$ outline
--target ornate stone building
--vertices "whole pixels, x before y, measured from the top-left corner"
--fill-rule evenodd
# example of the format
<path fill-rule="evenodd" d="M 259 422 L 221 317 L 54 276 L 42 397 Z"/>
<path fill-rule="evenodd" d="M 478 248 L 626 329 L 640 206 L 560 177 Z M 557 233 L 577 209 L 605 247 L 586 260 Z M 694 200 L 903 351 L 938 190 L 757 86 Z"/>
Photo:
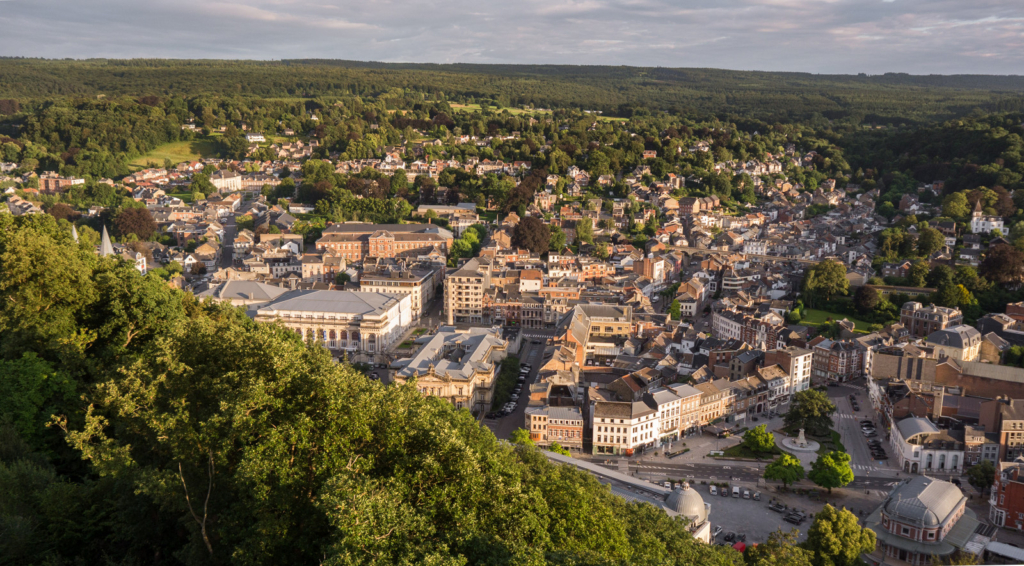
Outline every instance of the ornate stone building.
<path fill-rule="evenodd" d="M 394 362 L 391 367 L 395 370 L 394 381 L 401 384 L 413 380 L 421 393 L 446 399 L 458 408 L 468 408 L 478 413 L 489 410 L 493 395 L 493 387 L 499 371 L 500 363 L 508 354 L 508 344 L 501 336 L 501 328 L 474 328 L 464 331 L 458 331 L 451 327 L 444 327 L 436 334 L 417 339 L 422 345 L 413 357 Z"/>
<path fill-rule="evenodd" d="M 320 252 L 330 252 L 349 261 L 360 262 L 367 258 L 413 258 L 429 254 L 435 250 L 445 256 L 453 243 L 454 237 L 449 230 L 433 224 L 414 224 L 390 225 L 359 223 L 330 224 L 323 230 L 322 237 L 316 241 L 316 249 Z"/>
<path fill-rule="evenodd" d="M 254 319 L 259 322 L 277 322 L 301 335 L 306 339 L 321 342 L 331 350 L 366 353 L 372 355 L 384 352 L 402 336 L 412 321 L 411 296 L 345 291 L 297 290 L 285 293 L 256 309 Z"/>

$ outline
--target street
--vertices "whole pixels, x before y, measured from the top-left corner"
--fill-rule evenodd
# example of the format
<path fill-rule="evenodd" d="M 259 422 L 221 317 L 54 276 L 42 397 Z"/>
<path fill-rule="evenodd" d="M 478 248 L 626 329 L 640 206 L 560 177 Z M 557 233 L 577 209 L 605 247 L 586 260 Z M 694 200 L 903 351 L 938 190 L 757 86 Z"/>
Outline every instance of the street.
<path fill-rule="evenodd" d="M 234 215 L 222 218 L 222 224 L 224 228 L 224 235 L 222 239 L 221 254 L 218 264 L 218 268 L 228 268 L 234 266 L 233 255 L 233 243 L 237 233 L 237 228 Z"/>
<path fill-rule="evenodd" d="M 522 364 L 531 364 L 532 368 L 523 386 L 516 408 L 511 414 L 499 419 L 484 419 L 484 424 L 500 439 L 509 439 L 513 431 L 518 428 L 525 428 L 525 410 L 528 404 L 529 394 L 529 385 L 535 382 L 540 368 L 543 364 L 543 356 L 545 349 L 545 343 L 533 344 L 525 334 L 523 338 L 524 344 L 520 360 Z M 498 406 L 491 410 L 499 409 Z"/>

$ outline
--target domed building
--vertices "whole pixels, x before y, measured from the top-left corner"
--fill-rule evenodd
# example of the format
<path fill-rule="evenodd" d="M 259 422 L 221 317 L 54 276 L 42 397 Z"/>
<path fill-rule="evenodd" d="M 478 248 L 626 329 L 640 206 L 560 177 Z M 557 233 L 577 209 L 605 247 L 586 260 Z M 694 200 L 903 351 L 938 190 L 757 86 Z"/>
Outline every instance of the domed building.
<path fill-rule="evenodd" d="M 973 511 L 966 507 L 967 498 L 957 486 L 948 482 L 924 476 L 919 476 L 902 482 L 893 489 L 882 504 L 867 519 L 864 525 L 875 533 L 877 541 L 876 550 L 866 557 L 876 564 L 906 564 L 918 566 L 930 566 L 933 557 L 947 557 L 958 551 L 963 550 L 980 524 Z"/>
<path fill-rule="evenodd" d="M 704 502 L 697 490 L 690 488 L 689 484 L 684 482 L 667 496 L 664 506 L 670 516 L 683 516 L 689 520 L 689 529 L 695 538 L 706 543 L 710 543 L 710 524 L 708 520 L 710 505 Z"/>

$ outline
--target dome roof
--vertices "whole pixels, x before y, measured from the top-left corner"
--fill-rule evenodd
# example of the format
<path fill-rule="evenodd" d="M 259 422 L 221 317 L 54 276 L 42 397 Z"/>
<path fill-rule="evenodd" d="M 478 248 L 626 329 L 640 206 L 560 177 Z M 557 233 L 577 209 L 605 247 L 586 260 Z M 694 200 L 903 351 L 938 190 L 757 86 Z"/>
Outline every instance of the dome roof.
<path fill-rule="evenodd" d="M 703 500 L 700 494 L 695 490 L 690 488 L 687 483 L 683 483 L 680 487 L 675 488 L 668 496 L 666 500 L 665 505 L 668 509 L 677 513 L 690 519 L 693 525 L 698 525 L 707 521 L 707 511 Z"/>
<path fill-rule="evenodd" d="M 961 490 L 951 483 L 924 476 L 920 476 L 904 482 L 895 488 L 883 505 L 885 514 L 922 527 L 936 527 L 942 524 L 960 505 L 966 499 Z"/>

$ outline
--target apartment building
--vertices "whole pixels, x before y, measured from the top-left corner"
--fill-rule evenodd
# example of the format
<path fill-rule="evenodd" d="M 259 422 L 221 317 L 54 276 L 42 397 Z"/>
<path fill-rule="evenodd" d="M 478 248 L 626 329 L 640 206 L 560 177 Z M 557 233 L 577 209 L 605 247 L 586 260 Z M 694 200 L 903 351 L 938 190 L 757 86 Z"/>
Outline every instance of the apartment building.
<path fill-rule="evenodd" d="M 789 396 L 810 387 L 813 361 L 813 351 L 793 346 L 789 346 L 781 349 L 771 350 L 765 353 L 765 366 L 778 365 L 789 375 L 788 391 Z M 786 402 L 786 398 L 780 398 L 779 402 Z"/>
<path fill-rule="evenodd" d="M 991 489 L 989 503 L 990 507 L 989 520 L 995 525 L 1001 527 L 1024 532 L 1024 456 L 1019 456 L 1010 462 L 1002 462 L 998 464 L 993 485 Z"/>
<path fill-rule="evenodd" d="M 407 267 L 403 265 L 373 267 L 366 268 L 360 276 L 359 282 L 361 291 L 403 295 L 410 295 L 412 299 L 412 310 L 414 319 L 418 319 L 424 314 L 423 310 L 433 299 L 441 279 L 441 270 L 434 268 L 427 268 Z"/>
<path fill-rule="evenodd" d="M 484 319 L 484 295 L 491 286 L 491 265 L 480 258 L 472 258 L 460 268 L 446 277 L 444 287 L 444 302 L 447 321 L 449 325 L 457 323 L 482 323 Z"/>

